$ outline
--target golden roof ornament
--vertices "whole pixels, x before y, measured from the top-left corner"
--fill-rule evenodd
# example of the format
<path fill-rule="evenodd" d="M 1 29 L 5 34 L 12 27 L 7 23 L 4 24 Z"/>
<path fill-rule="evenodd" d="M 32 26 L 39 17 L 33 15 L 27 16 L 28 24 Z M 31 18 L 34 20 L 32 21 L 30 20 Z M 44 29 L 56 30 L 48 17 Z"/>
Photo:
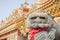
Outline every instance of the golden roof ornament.
<path fill-rule="evenodd" d="M 26 2 L 29 0 L 25 0 L 25 2 L 26 3 L 22 4 L 21 8 L 22 7 L 23 14 L 27 15 L 30 10 L 30 7 L 28 3 Z"/>

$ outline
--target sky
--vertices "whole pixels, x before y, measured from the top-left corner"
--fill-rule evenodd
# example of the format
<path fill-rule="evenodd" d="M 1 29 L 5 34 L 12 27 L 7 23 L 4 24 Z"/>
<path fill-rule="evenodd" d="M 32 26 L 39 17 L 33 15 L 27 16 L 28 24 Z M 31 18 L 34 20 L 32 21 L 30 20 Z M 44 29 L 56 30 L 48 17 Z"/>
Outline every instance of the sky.
<path fill-rule="evenodd" d="M 0 0 L 0 20 L 3 20 L 7 17 L 5 16 L 9 16 L 12 12 L 13 10 L 20 7 L 20 5 L 24 3 L 26 1 L 24 0 Z M 29 5 L 34 3 L 34 0 L 28 0 Z"/>

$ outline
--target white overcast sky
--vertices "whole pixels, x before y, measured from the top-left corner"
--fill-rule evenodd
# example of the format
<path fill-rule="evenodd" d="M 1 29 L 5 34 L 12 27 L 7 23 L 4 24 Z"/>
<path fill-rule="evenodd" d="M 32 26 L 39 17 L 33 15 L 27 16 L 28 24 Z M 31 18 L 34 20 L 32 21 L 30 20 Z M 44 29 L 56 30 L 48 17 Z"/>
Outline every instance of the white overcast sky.
<path fill-rule="evenodd" d="M 26 1 L 24 0 L 0 0 L 0 22 L 3 18 L 3 20 L 7 17 L 5 16 L 9 16 L 13 10 L 14 9 L 19 8 L 21 4 L 22 4 Z M 33 4 L 34 2 L 34 0 L 28 0 L 29 5 L 30 4 Z"/>

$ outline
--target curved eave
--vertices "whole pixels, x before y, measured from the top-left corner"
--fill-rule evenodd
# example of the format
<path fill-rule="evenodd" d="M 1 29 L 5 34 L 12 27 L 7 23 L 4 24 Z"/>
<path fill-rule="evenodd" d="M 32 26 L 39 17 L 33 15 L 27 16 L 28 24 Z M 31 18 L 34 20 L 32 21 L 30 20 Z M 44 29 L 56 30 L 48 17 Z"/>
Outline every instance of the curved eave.
<path fill-rule="evenodd" d="M 8 27 L 0 31 L 0 35 L 2 35 L 11 31 L 16 29 L 16 27 L 17 29 L 16 24 L 12 24 L 14 25 L 11 25 Z"/>

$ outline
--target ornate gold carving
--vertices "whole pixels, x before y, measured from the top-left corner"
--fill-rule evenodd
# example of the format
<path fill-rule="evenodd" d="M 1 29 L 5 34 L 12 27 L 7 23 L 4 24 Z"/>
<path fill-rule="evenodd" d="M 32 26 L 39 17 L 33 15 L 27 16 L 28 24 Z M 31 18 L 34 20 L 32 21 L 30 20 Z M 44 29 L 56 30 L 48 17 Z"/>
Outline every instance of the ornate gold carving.
<path fill-rule="evenodd" d="M 45 9 L 45 10 L 51 14 L 52 16 L 56 17 L 60 17 L 60 3 L 59 5 L 60 1 L 59 0 L 55 0 L 55 3 L 49 7 Z"/>

